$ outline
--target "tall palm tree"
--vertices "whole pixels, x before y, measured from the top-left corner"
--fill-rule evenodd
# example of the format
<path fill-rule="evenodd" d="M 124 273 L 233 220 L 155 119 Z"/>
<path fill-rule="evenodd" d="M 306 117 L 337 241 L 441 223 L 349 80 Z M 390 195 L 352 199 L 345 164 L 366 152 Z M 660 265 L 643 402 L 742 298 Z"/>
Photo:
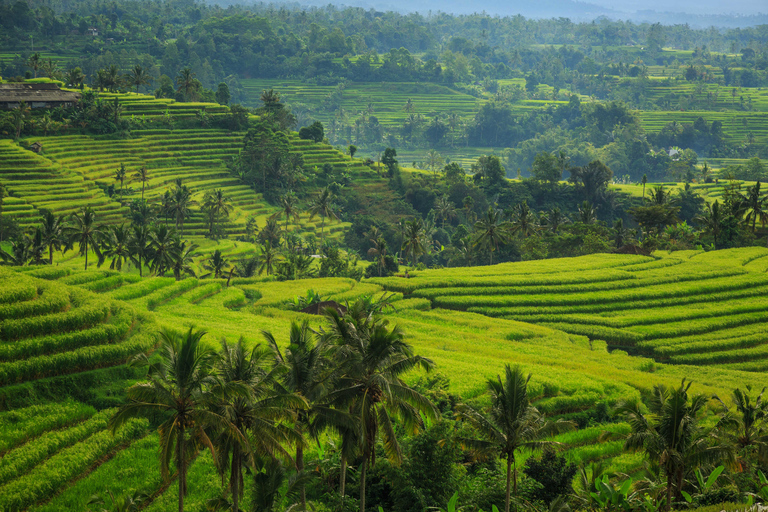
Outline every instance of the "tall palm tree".
<path fill-rule="evenodd" d="M 153 79 L 141 66 L 137 64 L 131 71 L 129 75 L 129 81 L 131 84 L 136 86 L 136 93 L 138 94 L 140 86 L 149 84 Z"/>
<path fill-rule="evenodd" d="M 224 273 L 228 270 L 229 261 L 225 259 L 220 250 L 216 249 L 208 259 L 203 263 L 203 267 L 211 273 L 215 279 L 221 278 Z"/>
<path fill-rule="evenodd" d="M 293 191 L 290 191 L 280 197 L 279 203 L 280 209 L 279 215 L 280 214 L 285 216 L 285 231 L 288 232 L 289 221 L 292 217 L 294 221 L 298 223 L 300 211 L 298 207 L 299 199 Z"/>
<path fill-rule="evenodd" d="M 759 180 L 753 186 L 748 188 L 745 203 L 748 211 L 745 218 L 746 223 L 751 223 L 752 232 L 755 233 L 756 227 L 756 222 L 760 221 L 762 227 L 765 227 L 766 223 L 768 223 L 768 211 L 766 208 L 766 202 L 768 202 L 768 196 L 761 197 L 760 192 L 761 184 Z"/>
<path fill-rule="evenodd" d="M 504 457 L 506 461 L 506 483 L 505 512 L 509 512 L 511 487 L 513 493 L 517 496 L 517 477 L 515 463 L 515 453 L 521 449 L 536 449 L 552 443 L 540 440 L 545 436 L 576 428 L 572 422 L 559 420 L 555 422 L 547 421 L 531 403 L 528 394 L 528 384 L 532 375 L 525 376 L 519 366 L 513 368 L 506 364 L 504 381 L 500 377 L 486 381 L 491 399 L 491 407 L 488 416 L 468 405 L 462 403 L 458 408 L 458 416 L 472 425 L 484 439 L 464 439 L 464 444 L 480 454 L 491 454 Z"/>
<path fill-rule="evenodd" d="M 320 215 L 322 220 L 321 225 L 321 254 L 323 254 L 324 238 L 324 226 L 326 217 L 333 219 L 339 219 L 333 210 L 333 200 L 335 199 L 333 194 L 328 187 L 326 187 L 320 191 L 310 205 L 309 212 L 311 221 L 316 215 Z"/>
<path fill-rule="evenodd" d="M 538 226 L 535 215 L 528 206 L 526 201 L 523 201 L 514 207 L 509 231 L 512 235 L 520 233 L 519 234 L 526 238 L 535 233 Z"/>
<path fill-rule="evenodd" d="M 446 160 L 438 152 L 431 148 L 426 155 L 426 159 L 427 165 L 433 172 L 435 177 L 437 177 L 437 170 L 441 168 Z"/>
<path fill-rule="evenodd" d="M 115 181 L 119 181 L 121 186 L 120 191 L 121 199 L 123 196 L 123 189 L 124 181 L 127 175 L 127 170 L 122 162 L 119 167 L 114 172 L 113 177 Z"/>
<path fill-rule="evenodd" d="M 477 235 L 474 243 L 488 250 L 490 259 L 489 263 L 493 265 L 493 252 L 497 250 L 500 245 L 504 245 L 509 242 L 510 226 L 508 222 L 501 222 L 501 212 L 489 206 L 488 210 L 484 216 L 474 224 L 474 228 Z"/>
<path fill-rule="evenodd" d="M 190 67 L 186 67 L 180 71 L 176 78 L 177 88 L 178 91 L 183 91 L 185 100 L 189 101 L 189 93 L 195 89 L 195 78 L 196 74 L 192 71 Z"/>
<path fill-rule="evenodd" d="M 368 251 L 368 255 L 374 257 L 377 265 L 379 277 L 381 277 L 384 269 L 386 265 L 387 245 L 386 241 L 381 234 L 376 234 L 375 238 L 371 238 L 370 241 L 373 246 Z"/>
<path fill-rule="evenodd" d="M 104 259 L 111 259 L 110 269 L 121 271 L 124 262 L 130 261 L 131 247 L 130 249 L 131 238 L 130 229 L 123 224 L 105 229 L 101 241 L 101 248 Z"/>
<path fill-rule="evenodd" d="M 272 244 L 268 239 L 261 248 L 259 256 L 259 268 L 258 272 L 260 276 L 264 271 L 268 275 L 273 274 L 275 264 L 278 256 L 276 249 L 272 245 Z"/>
<path fill-rule="evenodd" d="M 319 433 L 326 426 L 351 425 L 351 420 L 345 414 L 322 403 L 331 385 L 331 374 L 326 356 L 326 346 L 316 338 L 307 321 L 300 323 L 295 322 L 291 323 L 288 347 L 283 354 L 271 332 L 261 331 L 273 353 L 275 364 L 286 369 L 280 384 L 280 392 L 294 394 L 303 398 L 306 402 L 303 406 L 296 410 L 295 428 L 301 437 L 310 436 L 316 440 Z M 299 473 L 304 472 L 304 443 L 296 443 L 295 467 Z M 306 493 L 303 485 L 300 492 L 302 510 L 306 510 Z"/>
<path fill-rule="evenodd" d="M 191 214 L 191 208 L 196 204 L 192 199 L 190 190 L 185 185 L 181 185 L 179 180 L 175 187 L 172 194 L 171 211 L 175 219 L 176 229 L 179 229 L 182 237 L 183 235 L 184 222 Z"/>
<path fill-rule="evenodd" d="M 98 243 L 102 233 L 102 227 L 96 225 L 96 215 L 93 209 L 89 207 L 82 207 L 80 212 L 76 213 L 71 216 L 71 224 L 67 226 L 65 232 L 68 239 L 68 246 L 72 247 L 77 243 L 80 256 L 85 256 L 85 262 L 84 267 L 87 271 L 89 247 L 95 253 L 101 262 L 103 258 Z"/>
<path fill-rule="evenodd" d="M 147 264 L 151 256 L 150 235 L 150 228 L 145 224 L 132 224 L 129 243 L 129 256 L 131 261 L 139 271 L 141 277 L 143 277 L 143 266 Z"/>
<path fill-rule="evenodd" d="M 558 207 L 554 207 L 548 212 L 542 214 L 542 224 L 546 225 L 552 233 L 556 234 L 558 229 L 563 225 L 571 221 L 566 215 L 562 213 L 561 209 Z"/>
<path fill-rule="evenodd" d="M 168 222 L 168 216 L 173 213 L 173 196 L 169 190 L 166 190 L 160 200 L 159 215 L 162 215 L 164 219 L 164 223 L 167 224 Z"/>
<path fill-rule="evenodd" d="M 713 235 L 715 249 L 718 249 L 718 239 L 721 231 L 722 223 L 725 217 L 725 214 L 718 200 L 713 203 L 707 203 L 705 212 L 700 216 L 696 217 L 697 222 L 702 224 L 706 231 L 708 231 Z"/>
<path fill-rule="evenodd" d="M 143 166 L 139 167 L 133 175 L 133 178 L 142 183 L 142 192 L 141 196 L 142 202 L 144 199 L 145 184 L 149 181 L 150 177 L 146 166 L 142 165 Z"/>
<path fill-rule="evenodd" d="M 417 217 L 412 220 L 405 223 L 403 235 L 403 241 L 401 249 L 406 255 L 410 254 L 412 259 L 412 265 L 416 267 L 418 257 L 426 251 L 423 243 L 424 239 L 424 224 L 421 218 Z"/>
<path fill-rule="evenodd" d="M 625 243 L 625 239 L 627 235 L 627 229 L 624 228 L 623 219 L 620 218 L 615 221 L 613 225 L 614 237 L 616 248 L 622 247 Z"/>
<path fill-rule="evenodd" d="M 436 418 L 439 412 L 430 401 L 403 381 L 402 376 L 409 371 L 419 368 L 429 371 L 434 365 L 431 360 L 414 354 L 410 345 L 404 341 L 404 332 L 397 326 L 391 328 L 366 307 L 363 301 L 357 300 L 343 317 L 337 311 L 330 309 L 326 312 L 331 323 L 326 338 L 338 347 L 335 356 L 341 367 L 341 376 L 336 383 L 336 389 L 329 394 L 329 403 L 342 410 L 350 410 L 359 427 L 360 451 L 363 459 L 359 473 L 360 491 L 360 511 L 365 512 L 366 475 L 369 465 L 375 465 L 375 449 L 377 438 L 381 435 L 386 455 L 393 461 L 398 463 L 403 459 L 392 421 L 397 416 L 405 429 L 414 432 L 422 424 L 420 413 L 430 418 Z"/>
<path fill-rule="evenodd" d="M 186 240 L 182 241 L 179 240 L 176 248 L 174 248 L 172 257 L 173 261 L 172 268 L 175 278 L 178 282 L 185 273 L 195 277 L 195 272 L 193 268 L 193 253 L 199 246 Z"/>
<path fill-rule="evenodd" d="M 3 240 L 2 221 L 3 210 L 5 199 L 8 195 L 8 191 L 4 184 L 0 183 L 0 242 L 4 241 Z"/>
<path fill-rule="evenodd" d="M 209 389 L 214 382 L 211 376 L 212 369 L 215 359 L 215 352 L 200 342 L 206 331 L 195 331 L 192 327 L 183 334 L 166 330 L 160 332 L 160 361 L 149 366 L 148 381 L 135 384 L 127 390 L 128 403 L 120 407 L 110 422 L 110 427 L 114 431 L 133 417 L 152 413 L 160 415 L 162 422 L 158 428 L 160 439 L 160 466 L 162 478 L 167 482 L 170 477 L 170 467 L 173 460 L 178 476 L 178 511 L 184 512 L 184 498 L 187 493 L 187 470 L 191 461 L 200 450 L 206 447 L 215 455 L 213 444 L 205 429 L 215 427 L 217 431 L 226 433 L 245 444 L 244 436 L 227 418 L 216 412 L 213 406 L 216 402 L 215 397 Z M 148 359 L 144 355 L 141 359 L 147 365 Z"/>
<path fill-rule="evenodd" d="M 150 269 L 154 275 L 162 275 L 167 271 L 174 267 L 175 254 L 179 249 L 179 239 L 174 228 L 161 224 L 153 226 L 149 233 L 149 246 L 151 253 Z"/>
<path fill-rule="evenodd" d="M 620 405 L 617 410 L 626 417 L 631 429 L 625 443 L 626 449 L 643 451 L 651 461 L 661 467 L 667 479 L 666 492 L 666 510 L 670 509 L 673 495 L 679 499 L 685 478 L 692 469 L 708 463 L 731 462 L 735 460 L 733 447 L 727 443 L 714 442 L 712 430 L 704 427 L 698 422 L 710 398 L 700 395 L 689 398 L 688 392 L 692 383 L 683 380 L 680 386 L 671 390 L 662 385 L 655 386 L 648 407 L 650 414 L 643 414 L 638 403 Z"/>
<path fill-rule="evenodd" d="M 220 221 L 222 217 L 227 218 L 233 209 L 230 199 L 224 195 L 223 189 L 215 189 L 213 192 L 209 191 L 205 193 L 203 201 L 203 209 L 208 212 L 209 220 L 209 235 L 213 236 L 214 224 L 216 221 Z"/>
<path fill-rule="evenodd" d="M 15 135 L 14 140 L 18 140 L 24 127 L 26 123 L 26 119 L 29 115 L 30 109 L 24 101 L 20 101 L 18 107 L 12 110 L 10 116 L 11 124 L 15 131 Z"/>
<path fill-rule="evenodd" d="M 435 205 L 435 211 L 437 215 L 442 221 L 442 228 L 445 228 L 445 222 L 456 217 L 456 209 L 453 203 L 449 199 L 448 197 L 444 195 L 437 199 Z"/>
<path fill-rule="evenodd" d="M 27 66 L 33 69 L 34 73 L 34 78 L 37 78 L 37 72 L 40 68 L 42 64 L 41 57 L 39 53 L 35 53 L 29 57 L 27 61 Z"/>
<path fill-rule="evenodd" d="M 211 391 L 217 398 L 213 409 L 244 435 L 250 434 L 245 443 L 229 435 L 226 429 L 214 439 L 216 448 L 217 467 L 223 479 L 229 469 L 228 487 L 232 495 L 232 511 L 240 511 L 239 503 L 243 493 L 243 466 L 253 466 L 253 457 L 276 457 L 291 458 L 282 445 L 302 443 L 301 437 L 295 430 L 285 425 L 292 419 L 291 411 L 307 407 L 304 400 L 298 396 L 275 390 L 276 378 L 280 369 L 271 367 L 271 351 L 257 344 L 249 353 L 245 348 L 244 341 L 241 337 L 236 344 L 228 344 L 224 339 L 215 364 L 217 380 Z"/>
<path fill-rule="evenodd" d="M 63 216 L 56 217 L 50 210 L 43 210 L 43 217 L 41 225 L 42 242 L 49 252 L 49 264 L 53 264 L 53 256 L 54 250 L 61 251 L 63 247 L 66 247 L 65 224 L 65 220 Z"/>

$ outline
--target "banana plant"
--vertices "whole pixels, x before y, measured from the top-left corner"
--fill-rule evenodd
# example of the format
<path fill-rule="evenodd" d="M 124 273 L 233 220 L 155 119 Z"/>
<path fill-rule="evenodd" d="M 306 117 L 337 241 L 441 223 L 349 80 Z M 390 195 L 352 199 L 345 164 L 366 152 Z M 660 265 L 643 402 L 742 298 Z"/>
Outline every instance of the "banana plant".
<path fill-rule="evenodd" d="M 723 464 L 714 469 L 707 479 L 704 479 L 700 468 L 696 469 L 695 474 L 694 472 L 698 485 L 699 494 L 704 494 L 713 486 L 724 469 Z M 692 503 L 693 499 L 691 495 L 685 491 L 681 491 L 682 496 L 688 503 Z"/>
<path fill-rule="evenodd" d="M 610 481 L 607 475 L 603 475 L 603 477 L 595 482 L 595 492 L 591 492 L 590 495 L 595 502 L 599 505 L 599 508 L 606 510 L 624 510 L 629 511 L 631 508 L 628 498 L 630 489 L 632 484 L 632 479 L 628 479 L 619 486 L 615 486 Z"/>

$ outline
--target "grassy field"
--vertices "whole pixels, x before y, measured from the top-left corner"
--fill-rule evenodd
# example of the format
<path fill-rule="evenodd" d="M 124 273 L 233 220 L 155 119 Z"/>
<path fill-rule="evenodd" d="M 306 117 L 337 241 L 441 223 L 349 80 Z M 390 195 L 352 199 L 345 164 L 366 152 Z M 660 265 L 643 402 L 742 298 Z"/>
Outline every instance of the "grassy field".
<path fill-rule="evenodd" d="M 675 385 L 684 377 L 694 380 L 696 392 L 726 394 L 734 387 L 760 383 L 767 360 L 761 355 L 768 339 L 765 334 L 768 249 L 753 248 L 705 253 L 693 251 L 649 257 L 606 255 L 459 269 L 414 272 L 411 279 L 389 278 L 358 282 L 347 279 L 318 279 L 278 283 L 263 279 L 212 280 L 157 278 L 143 279 L 108 271 L 76 271 L 68 267 L 25 268 L 23 273 L 0 269 L 0 338 L 0 419 L 13 418 L 14 429 L 0 428 L 0 451 L 21 456 L 0 461 L 0 492 L 4 506 L 20 506 L 34 510 L 82 509 L 86 497 L 106 487 L 116 495 L 137 489 L 156 496 L 149 510 L 166 510 L 176 491 L 161 484 L 156 459 L 157 439 L 143 423 L 136 423 L 114 438 L 105 434 L 105 419 L 127 381 L 108 377 L 126 372 L 120 364 L 128 352 L 146 348 L 154 342 L 150 334 L 158 325 L 180 329 L 193 326 L 207 330 L 205 341 L 213 346 L 244 336 L 249 347 L 262 341 L 261 330 L 269 330 L 285 345 L 291 320 L 306 319 L 317 329 L 323 319 L 290 311 L 285 303 L 311 290 L 341 302 L 388 290 L 394 293 L 390 320 L 403 328 L 417 353 L 433 358 L 439 371 L 450 379 L 450 390 L 468 399 L 482 395 L 485 379 L 499 373 L 506 363 L 520 364 L 534 375 L 531 386 L 538 408 L 554 416 L 580 419 L 622 400 L 637 400 L 656 383 Z M 566 457 L 577 464 L 606 459 L 615 471 L 635 472 L 641 464 L 640 457 L 624 455 L 620 441 L 600 442 L 602 430 L 625 434 L 627 427 L 621 423 L 587 428 L 557 438 L 567 446 Z M 208 455 L 196 460 L 190 473 L 191 503 L 201 502 L 220 488 Z M 79 380 L 97 383 L 72 400 L 56 400 L 56 389 Z M 47 477 L 53 482 L 43 489 L 34 482 Z"/>

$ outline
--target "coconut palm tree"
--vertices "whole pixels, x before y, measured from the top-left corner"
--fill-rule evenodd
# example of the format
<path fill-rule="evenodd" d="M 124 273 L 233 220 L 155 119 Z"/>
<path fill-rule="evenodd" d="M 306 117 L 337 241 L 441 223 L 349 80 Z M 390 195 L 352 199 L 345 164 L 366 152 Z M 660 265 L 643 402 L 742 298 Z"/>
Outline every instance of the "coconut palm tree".
<path fill-rule="evenodd" d="M 521 449 L 537 449 L 552 443 L 540 440 L 548 435 L 574 429 L 575 425 L 571 422 L 559 420 L 555 422 L 547 421 L 530 402 L 528 391 L 528 384 L 532 375 L 525 376 L 519 366 L 513 368 L 506 364 L 504 381 L 499 377 L 487 381 L 488 389 L 491 399 L 491 408 L 487 416 L 480 411 L 466 404 L 458 405 L 458 415 L 476 429 L 483 439 L 464 439 L 463 444 L 481 455 L 492 455 L 506 458 L 506 483 L 505 512 L 509 512 L 511 493 L 517 495 L 516 453 Z"/>
<path fill-rule="evenodd" d="M 180 71 L 176 78 L 177 90 L 184 93 L 184 99 L 189 102 L 190 95 L 195 89 L 196 74 L 192 71 L 190 67 L 186 67 Z"/>
<path fill-rule="evenodd" d="M 445 160 L 438 152 L 432 149 L 427 152 L 426 157 L 426 162 L 428 167 L 433 171 L 435 178 L 437 177 L 437 170 L 441 168 L 444 164 Z"/>
<path fill-rule="evenodd" d="M 319 433 L 325 428 L 332 426 L 352 426 L 352 420 L 343 412 L 327 406 L 323 401 L 332 384 L 332 373 L 326 356 L 327 348 L 323 342 L 316 338 L 307 321 L 300 323 L 295 322 L 291 323 L 288 347 L 283 354 L 271 332 L 261 331 L 272 351 L 276 365 L 286 370 L 280 382 L 279 392 L 291 393 L 303 398 L 307 402 L 296 410 L 295 428 L 301 437 L 310 436 L 316 441 Z M 295 460 L 296 468 L 299 473 L 304 472 L 304 443 L 296 443 L 296 455 Z M 300 491 L 301 510 L 306 510 L 306 493 L 303 485 Z"/>
<path fill-rule="evenodd" d="M 309 210 L 311 221 L 315 216 L 320 215 L 322 220 L 321 225 L 321 254 L 323 253 L 324 239 L 324 225 L 326 217 L 333 219 L 339 219 L 333 210 L 333 201 L 335 198 L 333 194 L 328 187 L 326 187 L 320 191 L 310 205 Z"/>
<path fill-rule="evenodd" d="M 229 261 L 225 259 L 220 250 L 217 249 L 203 264 L 203 268 L 210 272 L 208 275 L 212 274 L 215 279 L 221 278 L 224 273 L 228 271 Z"/>
<path fill-rule="evenodd" d="M 181 280 L 182 276 L 186 274 L 190 275 L 194 277 L 196 276 L 193 266 L 193 252 L 200 246 L 186 241 L 179 241 L 178 245 L 173 252 L 173 264 L 172 268 L 174 276 L 177 281 Z"/>
<path fill-rule="evenodd" d="M 30 245 L 26 236 L 21 235 L 16 239 L 10 241 L 10 251 L 6 251 L 0 247 L 0 258 L 4 265 L 15 266 L 25 266 L 31 257 L 30 250 Z"/>
<path fill-rule="evenodd" d="M 179 238 L 174 228 L 159 224 L 152 227 L 149 233 L 149 247 L 151 254 L 150 269 L 154 275 L 163 275 L 167 271 L 174 267 L 175 255 L 178 249 L 180 243 Z"/>
<path fill-rule="evenodd" d="M 50 210 L 43 210 L 43 217 L 41 225 L 42 242 L 44 247 L 48 249 L 49 253 L 49 259 L 48 263 L 52 265 L 53 261 L 53 256 L 54 250 L 61 251 L 63 247 L 66 248 L 65 224 L 65 220 L 63 216 L 56 217 Z"/>
<path fill-rule="evenodd" d="M 8 195 L 8 191 L 4 184 L 0 183 L 0 242 L 4 241 L 3 240 L 2 223 L 3 208 L 5 199 Z"/>
<path fill-rule="evenodd" d="M 113 177 L 115 181 L 119 181 L 121 186 L 120 191 L 120 195 L 122 199 L 123 196 L 123 191 L 124 181 L 127 175 L 127 170 L 122 162 L 119 167 L 114 172 Z"/>
<path fill-rule="evenodd" d="M 703 215 L 696 217 L 696 221 L 702 224 L 705 230 L 710 232 L 713 236 L 715 249 L 718 249 L 718 240 L 721 230 L 722 223 L 725 217 L 725 214 L 718 200 L 715 200 L 715 203 L 706 203 L 706 209 Z"/>
<path fill-rule="evenodd" d="M 613 225 L 614 237 L 616 248 L 622 247 L 625 243 L 625 239 L 627 235 L 627 229 L 624 228 L 623 219 L 620 218 L 615 221 Z"/>
<path fill-rule="evenodd" d="M 510 226 L 508 222 L 502 222 L 501 217 L 501 212 L 489 206 L 488 210 L 484 216 L 474 224 L 474 228 L 477 235 L 474 244 L 483 247 L 489 251 L 489 263 L 493 265 L 493 252 L 497 250 L 500 245 L 504 245 L 509 242 Z"/>
<path fill-rule="evenodd" d="M 150 238 L 150 228 L 145 224 L 131 224 L 131 236 L 129 242 L 129 256 L 131 261 L 139 271 L 141 277 L 143 277 L 143 266 L 148 263 L 151 255 Z"/>
<path fill-rule="evenodd" d="M 369 239 L 373 246 L 368 251 L 368 255 L 374 258 L 377 265 L 379 277 L 383 275 L 383 270 L 386 266 L 387 245 L 386 241 L 382 235 L 378 233 L 372 234 L 374 238 Z"/>
<path fill-rule="evenodd" d="M 417 217 L 412 220 L 405 222 L 403 236 L 403 242 L 401 247 L 401 251 L 404 251 L 405 255 L 411 254 L 413 268 L 416 267 L 418 257 L 425 252 L 424 241 L 424 223 L 420 217 Z"/>
<path fill-rule="evenodd" d="M 552 233 L 556 234 L 558 229 L 563 225 L 571 221 L 566 215 L 562 213 L 561 209 L 558 207 L 554 207 L 548 212 L 541 214 L 542 224 L 549 228 Z"/>
<path fill-rule="evenodd" d="M 510 223 L 509 233 L 513 235 L 519 234 L 526 238 L 535 233 L 538 227 L 535 215 L 528 206 L 526 201 L 524 201 L 515 206 L 512 213 L 512 219 Z"/>
<path fill-rule="evenodd" d="M 27 66 L 33 69 L 34 73 L 34 78 L 37 78 L 37 72 L 41 67 L 42 63 L 40 53 L 35 53 L 29 57 L 27 61 Z"/>
<path fill-rule="evenodd" d="M 123 225 L 107 228 L 103 234 L 101 241 L 101 248 L 104 259 L 111 259 L 110 269 L 121 271 L 124 262 L 130 261 L 131 248 L 130 247 L 131 240 L 130 239 L 131 234 L 129 228 Z M 99 261 L 99 266 L 104 262 Z"/>
<path fill-rule="evenodd" d="M 245 445 L 245 438 L 232 422 L 215 411 L 216 396 L 209 389 L 214 382 L 211 375 L 216 353 L 200 342 L 206 331 L 196 331 L 191 327 L 183 334 L 166 330 L 160 331 L 160 361 L 149 366 L 146 355 L 138 359 L 149 367 L 148 381 L 135 384 L 127 390 L 127 403 L 121 406 L 109 424 L 113 432 L 133 417 L 148 414 L 159 415 L 162 421 L 158 428 L 160 439 L 160 467 L 163 480 L 169 481 L 172 460 L 178 476 L 178 511 L 184 512 L 184 498 L 187 493 L 187 469 L 194 456 L 202 449 L 207 447 L 215 457 L 215 451 L 206 429 L 215 428 L 217 432 L 224 432 Z"/>
<path fill-rule="evenodd" d="M 128 76 L 128 80 L 131 84 L 136 86 L 136 93 L 138 94 L 140 86 L 149 84 L 153 79 L 141 66 L 137 64 L 133 68 Z"/>
<path fill-rule="evenodd" d="M 133 175 L 133 178 L 142 183 L 142 192 L 141 196 L 142 202 L 144 199 L 145 184 L 149 181 L 150 177 L 146 166 L 141 165 L 143 166 L 139 167 Z"/>
<path fill-rule="evenodd" d="M 15 135 L 14 140 L 18 140 L 24 127 L 26 123 L 26 119 L 29 115 L 30 109 L 24 101 L 20 101 L 18 107 L 12 110 L 10 116 L 11 125 L 15 130 Z"/>
<path fill-rule="evenodd" d="M 392 421 L 397 417 L 405 430 L 415 432 L 422 423 L 420 413 L 429 418 L 436 418 L 438 414 L 436 407 L 426 398 L 404 382 L 401 377 L 412 370 L 419 368 L 429 371 L 434 365 L 431 360 L 414 354 L 410 345 L 405 342 L 403 330 L 396 326 L 390 329 L 385 321 L 381 319 L 367 307 L 364 301 L 357 300 L 343 317 L 334 309 L 327 310 L 330 327 L 324 338 L 337 346 L 334 356 L 340 367 L 340 377 L 336 383 L 336 389 L 329 394 L 328 402 L 341 410 L 349 410 L 357 423 L 362 461 L 359 474 L 360 490 L 360 511 L 365 512 L 366 473 L 369 465 L 375 465 L 375 449 L 377 438 L 381 435 L 385 452 L 389 459 L 398 464 L 403 458 Z"/>
<path fill-rule="evenodd" d="M 89 247 L 96 254 L 100 263 L 103 257 L 99 248 L 99 241 L 103 231 L 102 227 L 96 225 L 96 215 L 93 209 L 89 207 L 82 207 L 80 212 L 76 213 L 71 216 L 71 224 L 66 227 L 65 231 L 68 241 L 68 247 L 72 247 L 77 243 L 80 256 L 85 256 L 85 262 L 84 267 L 87 271 Z"/>
<path fill-rule="evenodd" d="M 448 197 L 444 195 L 437 199 L 435 205 L 435 211 L 437 215 L 442 221 L 442 228 L 445 228 L 445 222 L 456 217 L 456 209 L 453 203 L 449 199 Z"/>
<path fill-rule="evenodd" d="M 203 201 L 203 209 L 208 212 L 209 220 L 209 235 L 213 235 L 215 221 L 220 221 L 222 217 L 227 218 L 234 208 L 229 198 L 224 195 L 222 189 L 215 189 L 213 192 L 209 191 L 205 193 Z"/>
<path fill-rule="evenodd" d="M 749 394 L 753 390 L 748 385 L 745 392 L 738 388 L 733 391 L 731 400 L 734 405 L 735 412 L 722 400 L 717 396 L 713 396 L 723 407 L 723 414 L 718 424 L 718 428 L 725 432 L 726 436 L 735 447 L 740 458 L 746 458 L 754 457 L 761 463 L 768 459 L 768 401 L 762 400 L 766 388 L 763 388 L 754 400 Z M 740 461 L 740 466 L 745 465 Z"/>
<path fill-rule="evenodd" d="M 752 232 L 755 233 L 756 227 L 756 222 L 760 221 L 762 227 L 765 227 L 766 223 L 768 223 L 768 211 L 766 208 L 766 203 L 768 200 L 768 196 L 761 197 L 760 192 L 761 184 L 759 180 L 753 186 L 748 188 L 745 200 L 745 205 L 748 211 L 745 218 L 746 223 L 751 223 Z"/>
<path fill-rule="evenodd" d="M 732 463 L 735 459 L 733 446 L 728 443 L 718 441 L 713 430 L 705 428 L 698 422 L 710 398 L 698 395 L 689 398 L 690 383 L 683 380 L 680 386 L 671 390 L 662 385 L 655 385 L 651 399 L 648 404 L 649 414 L 643 414 L 639 403 L 621 404 L 616 411 L 624 416 L 632 429 L 625 442 L 626 449 L 637 451 L 643 451 L 651 462 L 657 464 L 662 468 L 667 480 L 666 489 L 666 509 L 670 510 L 673 497 L 680 498 L 685 478 L 691 470 L 704 464 L 724 462 Z"/>
<path fill-rule="evenodd" d="M 280 210 L 278 214 L 285 216 L 285 231 L 288 232 L 289 220 L 293 217 L 294 222 L 298 222 L 300 211 L 298 207 L 299 199 L 293 191 L 289 191 L 280 198 L 279 202 Z"/>
<path fill-rule="evenodd" d="M 170 212 L 172 213 L 175 219 L 176 229 L 179 229 L 182 237 L 184 233 L 183 229 L 185 219 L 191 215 L 191 209 L 195 204 L 191 197 L 191 192 L 185 185 L 181 185 L 180 180 L 178 180 L 172 194 L 172 199 Z"/>
<path fill-rule="evenodd" d="M 239 503 L 243 493 L 243 466 L 253 466 L 253 457 L 290 457 L 283 447 L 284 444 L 302 444 L 302 439 L 294 429 L 287 427 L 286 423 L 292 420 L 292 411 L 307 407 L 302 397 L 275 390 L 276 378 L 281 370 L 272 366 L 271 351 L 257 344 L 249 353 L 245 348 L 242 337 L 236 344 L 229 344 L 223 339 L 215 365 L 217 379 L 211 390 L 217 398 L 213 410 L 224 418 L 245 436 L 250 434 L 245 443 L 241 439 L 234 437 L 225 429 L 214 440 L 216 448 L 217 468 L 224 480 L 229 472 L 228 486 L 232 496 L 232 511 L 240 511 Z"/>
<path fill-rule="evenodd" d="M 578 208 L 579 216 L 579 220 L 584 224 L 591 224 L 595 221 L 596 217 L 596 209 L 590 201 L 585 200 Z"/>
<path fill-rule="evenodd" d="M 268 239 L 261 248 L 259 256 L 259 268 L 258 272 L 260 276 L 264 271 L 268 276 L 273 273 L 278 254 L 276 250 L 272 245 L 272 244 Z"/>

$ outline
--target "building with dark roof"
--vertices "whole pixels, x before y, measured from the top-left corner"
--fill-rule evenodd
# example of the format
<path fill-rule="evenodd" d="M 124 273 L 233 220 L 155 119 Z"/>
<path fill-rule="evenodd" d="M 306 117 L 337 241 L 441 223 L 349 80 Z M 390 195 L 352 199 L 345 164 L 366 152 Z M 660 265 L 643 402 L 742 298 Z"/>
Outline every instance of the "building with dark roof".
<path fill-rule="evenodd" d="M 80 93 L 61 90 L 57 84 L 51 83 L 8 83 L 4 84 L 0 84 L 0 110 L 9 110 L 17 108 L 22 100 L 31 108 L 43 108 L 70 107 L 77 103 L 81 97 Z"/>

